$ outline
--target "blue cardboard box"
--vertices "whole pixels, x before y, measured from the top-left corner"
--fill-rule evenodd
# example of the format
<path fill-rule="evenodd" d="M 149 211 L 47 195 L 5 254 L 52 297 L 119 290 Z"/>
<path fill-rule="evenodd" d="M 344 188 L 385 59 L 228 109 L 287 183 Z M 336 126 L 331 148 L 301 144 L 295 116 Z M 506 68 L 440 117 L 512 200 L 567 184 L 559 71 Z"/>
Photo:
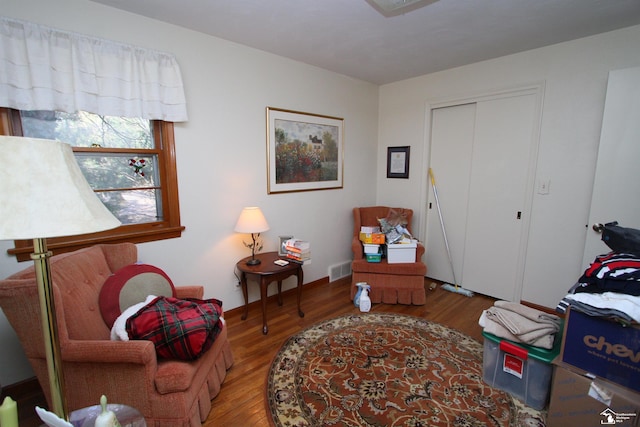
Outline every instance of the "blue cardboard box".
<path fill-rule="evenodd" d="M 565 329 L 561 354 L 563 362 L 636 391 L 640 391 L 640 326 L 636 325 L 624 326 L 616 322 L 588 315 L 570 309 L 565 324 Z"/>

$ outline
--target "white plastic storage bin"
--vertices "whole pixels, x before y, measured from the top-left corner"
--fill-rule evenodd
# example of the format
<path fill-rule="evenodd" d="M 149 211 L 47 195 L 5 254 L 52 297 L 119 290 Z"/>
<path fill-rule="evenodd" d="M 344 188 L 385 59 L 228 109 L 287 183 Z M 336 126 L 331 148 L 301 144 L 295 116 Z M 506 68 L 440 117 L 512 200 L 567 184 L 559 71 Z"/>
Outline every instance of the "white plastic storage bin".
<path fill-rule="evenodd" d="M 559 339 L 556 339 L 556 346 L 551 350 L 526 345 L 505 340 L 487 332 L 483 331 L 484 343 L 483 366 L 483 381 L 491 386 L 507 392 L 523 401 L 527 405 L 537 410 L 543 410 L 548 402 L 553 370 L 551 362 L 559 353 Z"/>
<path fill-rule="evenodd" d="M 416 262 L 416 256 L 417 242 L 411 243 L 387 244 L 387 261 L 389 264 L 396 263 L 412 263 Z"/>
<path fill-rule="evenodd" d="M 378 244 L 363 244 L 364 248 L 364 253 L 367 254 L 378 254 L 380 251 L 380 245 Z"/>

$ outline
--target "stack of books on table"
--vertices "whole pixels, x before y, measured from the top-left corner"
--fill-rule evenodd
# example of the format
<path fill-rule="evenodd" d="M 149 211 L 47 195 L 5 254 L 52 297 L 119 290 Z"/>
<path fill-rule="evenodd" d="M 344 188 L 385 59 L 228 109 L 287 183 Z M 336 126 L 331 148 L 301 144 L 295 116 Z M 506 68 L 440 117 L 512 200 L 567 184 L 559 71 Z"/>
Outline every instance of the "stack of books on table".
<path fill-rule="evenodd" d="M 303 264 L 311 263 L 311 259 L 310 242 L 297 239 L 290 239 L 285 241 L 284 245 L 286 252 L 286 256 L 288 260 L 296 262 Z"/>

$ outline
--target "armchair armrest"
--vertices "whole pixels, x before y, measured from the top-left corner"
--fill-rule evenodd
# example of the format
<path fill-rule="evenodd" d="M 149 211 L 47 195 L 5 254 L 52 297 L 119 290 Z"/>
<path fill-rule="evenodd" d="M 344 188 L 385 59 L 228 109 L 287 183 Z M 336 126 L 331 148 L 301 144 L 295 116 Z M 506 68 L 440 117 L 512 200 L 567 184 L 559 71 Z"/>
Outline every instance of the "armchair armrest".
<path fill-rule="evenodd" d="M 192 298 L 203 299 L 204 291 L 204 287 L 200 285 L 190 285 L 188 286 L 176 286 L 175 289 L 176 293 L 176 297 L 180 299 Z"/>
<path fill-rule="evenodd" d="M 63 362 L 101 363 L 123 363 L 145 365 L 156 362 L 156 351 L 153 342 L 146 340 L 116 341 L 106 340 L 69 340 L 63 344 L 61 351 Z"/>
<path fill-rule="evenodd" d="M 144 340 L 121 341 L 99 340 L 69 340 L 62 343 L 61 355 L 65 378 L 66 390 L 69 399 L 75 402 L 78 407 L 90 406 L 97 402 L 98 397 L 86 391 L 91 390 L 98 390 L 109 397 L 114 401 L 126 402 L 141 411 L 149 412 L 154 397 L 157 393 L 155 383 L 155 378 L 159 368 L 154 344 L 150 341 Z"/>
<path fill-rule="evenodd" d="M 417 243 L 416 254 L 416 262 L 421 262 L 422 260 L 422 258 L 425 252 L 425 248 L 423 244 L 419 242 Z"/>
<path fill-rule="evenodd" d="M 353 259 L 356 260 L 362 259 L 364 258 L 364 254 L 363 247 L 362 243 L 357 236 L 354 236 L 352 240 L 352 245 Z"/>

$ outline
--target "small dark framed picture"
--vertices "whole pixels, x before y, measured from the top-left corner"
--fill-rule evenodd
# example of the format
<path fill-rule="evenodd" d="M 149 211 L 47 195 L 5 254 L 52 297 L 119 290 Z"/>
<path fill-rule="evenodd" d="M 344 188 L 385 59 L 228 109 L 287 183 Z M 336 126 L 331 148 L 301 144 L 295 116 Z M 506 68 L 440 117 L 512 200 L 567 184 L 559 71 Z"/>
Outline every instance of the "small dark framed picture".
<path fill-rule="evenodd" d="M 398 147 L 387 147 L 387 178 L 409 178 L 409 170 L 410 148 L 409 146 L 402 146 Z"/>

